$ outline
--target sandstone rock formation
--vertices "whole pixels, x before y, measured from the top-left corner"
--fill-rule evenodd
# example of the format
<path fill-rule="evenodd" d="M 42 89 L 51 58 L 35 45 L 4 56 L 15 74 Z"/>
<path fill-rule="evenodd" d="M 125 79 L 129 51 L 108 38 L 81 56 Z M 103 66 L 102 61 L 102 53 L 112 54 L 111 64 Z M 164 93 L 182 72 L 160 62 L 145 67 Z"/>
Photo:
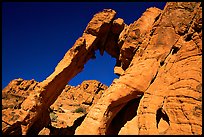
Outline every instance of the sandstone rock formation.
<path fill-rule="evenodd" d="M 141 25 L 149 23 L 150 29 L 146 35 L 142 37 L 144 39 L 139 42 L 141 38 L 140 37 L 134 49 L 136 50 L 133 58 L 129 66 L 121 76 L 110 86 L 97 103 L 91 110 L 82 123 L 80 127 L 77 127 L 76 134 L 112 134 L 109 130 L 109 126 L 111 121 L 124 105 L 127 102 L 135 98 L 139 95 L 143 95 L 138 108 L 133 111 L 137 111 L 137 115 L 133 119 L 135 122 L 128 122 L 124 128 L 128 127 L 132 123 L 134 124 L 135 133 L 142 134 L 201 134 L 202 121 L 201 100 L 202 95 L 201 92 L 196 90 L 196 86 L 202 86 L 201 75 L 201 62 L 202 57 L 201 42 L 201 37 L 199 37 L 199 44 L 196 44 L 195 40 L 192 39 L 193 34 L 191 34 L 190 38 L 187 40 L 189 30 L 192 30 L 193 22 L 202 19 L 201 11 L 202 11 L 199 3 L 168 3 L 160 14 L 159 10 L 151 9 L 147 10 L 146 12 L 153 12 L 152 15 L 156 14 L 155 19 L 151 24 L 151 19 L 147 22 L 145 22 Z M 201 26 L 200 29 L 192 32 L 196 36 L 202 36 Z M 143 17 L 148 20 L 148 13 L 145 14 L 138 21 L 143 21 Z M 160 126 L 160 124 L 165 122 L 167 126 Z M 94 127 L 90 131 L 87 125 Z M 126 44 L 124 41 L 120 52 Z M 189 67 L 184 67 L 184 64 L 188 64 Z M 122 58 L 126 54 L 120 54 Z M 183 121 L 177 120 L 181 117 Z M 184 31 L 182 26 L 186 26 Z M 191 102 L 186 101 L 191 98 Z M 132 46 L 132 43 L 127 46 Z M 132 34 L 133 30 L 129 32 Z M 194 65 L 196 68 L 192 69 Z M 182 100 L 181 104 L 179 100 Z M 193 120 L 190 120 L 190 116 Z M 194 84 L 194 89 L 192 88 Z"/>
<path fill-rule="evenodd" d="M 63 90 L 61 94 L 55 102 L 50 108 L 51 110 L 50 116 L 51 120 L 50 126 L 49 124 L 47 128 L 51 130 L 50 134 L 54 135 L 63 134 L 69 135 L 73 135 L 75 132 L 76 127 L 79 126 L 86 115 L 89 111 L 90 107 L 94 105 L 102 95 L 103 93 L 108 87 L 97 81 L 93 80 L 88 80 L 90 81 L 85 81 L 81 83 L 82 84 L 75 87 L 72 87 L 68 85 L 67 84 L 64 90 Z"/>
<path fill-rule="evenodd" d="M 56 135 L 60 134 L 73 135 L 77 126 L 79 126 L 82 121 L 88 112 L 91 106 L 94 105 L 108 87 L 105 85 L 95 80 L 89 80 L 82 82 L 82 84 L 75 87 L 73 86 L 66 85 L 64 89 L 61 94 L 55 102 L 50 106 L 49 111 L 48 122 L 47 126 L 42 129 L 38 134 L 43 135 Z M 16 127 L 20 126 L 18 122 L 16 121 L 19 117 L 23 117 L 21 111 L 18 110 L 23 101 L 27 98 L 29 94 L 33 94 L 34 90 L 33 90 L 35 86 L 39 83 L 34 80 L 15 79 L 10 82 L 8 86 L 3 89 L 2 94 L 2 129 L 3 131 L 16 122 Z M 5 133 L 14 135 L 22 133 L 20 131 L 14 131 L 11 129 Z"/>
<path fill-rule="evenodd" d="M 76 41 L 74 45 L 66 54 L 56 67 L 54 72 L 45 80 L 32 86 L 32 91 L 25 95 L 16 106 L 16 110 L 11 110 L 6 105 L 6 114 L 15 119 L 2 129 L 4 134 L 9 134 L 13 133 L 20 134 L 50 134 L 49 126 L 56 126 L 56 128 L 61 128 L 72 127 L 74 122 L 68 119 L 70 117 L 81 118 L 80 124 L 69 130 L 57 130 L 55 134 L 61 133 L 66 134 L 137 134 L 141 135 L 148 134 L 202 134 L 202 40 L 202 8 L 200 2 L 168 2 L 163 10 L 156 8 L 148 8 L 139 19 L 130 25 L 125 24 L 122 18 L 115 19 L 116 12 L 110 8 L 96 14 L 87 26 L 82 36 Z M 120 78 L 114 80 L 110 86 L 102 93 L 94 90 L 85 90 L 90 88 L 85 83 L 78 87 L 82 93 L 72 93 L 72 87 L 66 85 L 66 83 L 82 70 L 85 63 L 90 59 L 95 57 L 95 50 L 100 50 L 101 55 L 105 51 L 117 60 L 114 71 Z M 63 99 L 69 100 L 70 104 L 74 104 L 76 100 L 80 100 L 78 103 L 88 110 L 86 114 L 72 115 L 59 113 L 72 111 L 73 106 L 71 108 L 63 103 Z M 51 117 L 56 121 L 56 117 L 61 119 L 55 124 L 48 119 Z M 50 114 L 50 105 L 52 110 L 52 114 Z M 14 114 L 21 114 L 19 117 Z M 3 120 L 7 122 L 9 118 Z M 29 90 L 29 87 L 24 88 Z"/>

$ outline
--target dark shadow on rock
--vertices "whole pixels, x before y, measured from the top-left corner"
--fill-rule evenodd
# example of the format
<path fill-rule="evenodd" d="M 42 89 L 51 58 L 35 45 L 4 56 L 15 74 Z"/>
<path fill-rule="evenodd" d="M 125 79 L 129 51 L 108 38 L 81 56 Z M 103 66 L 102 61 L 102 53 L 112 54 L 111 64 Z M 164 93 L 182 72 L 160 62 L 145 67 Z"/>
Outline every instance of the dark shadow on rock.
<path fill-rule="evenodd" d="M 126 104 L 117 114 L 113 119 L 110 124 L 107 130 L 106 129 L 106 134 L 109 135 L 118 135 L 118 134 L 121 129 L 127 122 L 131 120 L 137 115 L 137 110 L 140 102 L 140 98 L 141 99 L 143 95 L 142 95 L 138 98 L 133 99 Z"/>
<path fill-rule="evenodd" d="M 74 121 L 74 123 L 72 127 L 62 128 L 56 128 L 52 126 L 51 125 L 50 123 L 47 128 L 51 129 L 50 130 L 50 135 L 74 135 L 75 133 L 76 128 L 81 125 L 81 124 L 86 116 L 86 115 L 83 116 Z"/>

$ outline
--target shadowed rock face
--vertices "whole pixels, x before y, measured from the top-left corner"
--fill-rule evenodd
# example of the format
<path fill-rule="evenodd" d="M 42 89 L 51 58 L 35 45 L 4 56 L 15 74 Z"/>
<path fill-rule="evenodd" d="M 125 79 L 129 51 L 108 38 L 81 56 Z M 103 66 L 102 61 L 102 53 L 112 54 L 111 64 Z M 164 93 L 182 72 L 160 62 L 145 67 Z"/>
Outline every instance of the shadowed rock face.
<path fill-rule="evenodd" d="M 124 22 L 122 18 L 114 19 L 116 12 L 110 8 L 96 14 L 87 26 L 83 34 L 68 51 L 56 67 L 54 72 L 45 80 L 39 83 L 29 83 L 28 81 L 22 89 L 31 89 L 30 93 L 24 93 L 16 102 L 13 100 L 3 105 L 3 111 L 6 115 L 2 117 L 3 121 L 9 125 L 2 128 L 4 134 L 99 134 L 198 134 L 202 134 L 202 73 L 201 69 L 202 61 L 202 10 L 201 3 L 195 2 L 168 2 L 163 10 L 152 8 L 147 9 L 139 19 L 128 26 Z M 74 87 L 66 86 L 66 83 L 82 70 L 85 64 L 90 58 L 94 58 L 95 50 L 100 50 L 101 55 L 105 51 L 117 60 L 114 70 L 120 77 L 114 80 L 112 84 L 107 88 L 97 83 L 93 84 L 82 83 L 80 87 Z M 65 104 L 63 100 L 68 100 L 69 104 L 76 104 L 76 101 L 82 107 L 79 111 L 78 109 Z M 12 95 L 3 94 L 3 98 L 12 98 L 13 94 L 13 89 L 8 87 L 12 82 L 5 89 Z M 77 111 L 85 112 L 82 108 L 87 110 L 85 114 L 67 114 L 74 109 Z M 68 120 L 71 116 L 78 120 Z M 20 82 L 14 81 L 14 85 Z M 71 91 L 81 91 L 75 93 Z M 9 107 L 10 103 L 14 107 Z"/>

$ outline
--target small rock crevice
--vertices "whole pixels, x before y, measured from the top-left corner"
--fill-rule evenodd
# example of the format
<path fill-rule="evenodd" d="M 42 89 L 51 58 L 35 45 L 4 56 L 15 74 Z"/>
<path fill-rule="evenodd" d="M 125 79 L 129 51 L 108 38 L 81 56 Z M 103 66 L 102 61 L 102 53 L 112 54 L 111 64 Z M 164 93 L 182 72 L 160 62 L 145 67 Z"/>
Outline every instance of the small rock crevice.
<path fill-rule="evenodd" d="M 155 75 L 152 79 L 150 83 L 150 85 L 154 82 L 158 74 L 158 70 Z"/>
<path fill-rule="evenodd" d="M 156 113 L 156 123 L 157 125 L 156 126 L 160 133 L 164 132 L 169 128 L 170 124 L 169 118 L 167 114 L 164 110 L 165 109 L 159 108 Z"/>

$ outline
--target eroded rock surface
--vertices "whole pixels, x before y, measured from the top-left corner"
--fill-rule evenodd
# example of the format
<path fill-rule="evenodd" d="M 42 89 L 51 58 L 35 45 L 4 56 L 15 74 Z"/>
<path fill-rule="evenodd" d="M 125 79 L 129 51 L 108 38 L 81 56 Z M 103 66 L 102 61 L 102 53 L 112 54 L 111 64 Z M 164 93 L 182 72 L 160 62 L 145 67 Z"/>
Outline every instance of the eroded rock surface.
<path fill-rule="evenodd" d="M 30 94 L 34 94 L 35 91 L 33 90 L 35 87 L 39 82 L 37 82 L 33 79 L 34 80 L 24 80 L 20 78 L 19 79 L 15 79 L 10 82 L 2 91 L 2 130 L 4 134 L 10 134 L 15 135 L 22 134 L 21 127 L 21 123 L 17 121 L 20 120 L 22 120 L 27 114 L 27 112 L 22 110 L 21 109 L 21 105 L 29 95 Z"/>
<path fill-rule="evenodd" d="M 49 107 L 49 113 L 47 121 L 47 125 L 37 134 L 41 135 L 56 135 L 60 134 L 73 135 L 77 126 L 79 126 L 86 115 L 88 113 L 91 106 L 94 105 L 108 87 L 105 85 L 95 80 L 88 80 L 83 82 L 79 85 L 75 87 L 74 86 L 66 85 L 62 93 L 53 104 Z M 21 110 L 21 105 L 24 100 L 30 95 L 28 94 L 33 94 L 34 90 L 33 90 L 35 86 L 39 83 L 34 80 L 14 79 L 16 80 L 11 81 L 8 86 L 3 89 L 2 94 L 2 130 L 8 129 L 7 130 L 6 134 L 17 135 L 22 133 L 20 126 L 20 122 L 18 120 L 23 118 L 27 113 Z M 8 130 L 9 125 L 14 125 L 16 126 Z"/>
<path fill-rule="evenodd" d="M 73 134 L 137 134 L 141 135 L 148 134 L 202 134 L 202 8 L 200 2 L 168 2 L 163 10 L 154 7 L 147 9 L 139 19 L 128 26 L 122 18 L 115 18 L 116 11 L 109 9 L 97 13 L 89 23 L 81 37 L 77 40 L 72 48 L 68 50 L 64 57 L 56 67 L 54 72 L 45 80 L 38 83 L 32 81 L 24 82 L 21 79 L 12 81 L 9 85 L 19 85 L 14 88 L 9 86 L 4 89 L 2 102 L 4 103 L 2 112 L 3 126 L 2 130 L 4 134 Z M 82 71 L 85 63 L 90 59 L 95 59 L 95 50 L 100 50 L 101 55 L 105 51 L 116 59 L 114 73 L 120 76 L 108 88 L 95 81 L 85 81 L 81 85 L 76 87 L 66 86 L 69 80 Z M 27 92 L 18 92 L 19 89 Z M 17 100 L 12 99 L 14 95 Z M 23 83 L 21 87 L 18 83 Z M 83 113 L 73 113 L 77 111 Z M 6 97 L 10 100 L 5 100 Z"/>
<path fill-rule="evenodd" d="M 138 108 L 136 117 L 131 122 L 127 122 L 123 129 L 121 129 L 121 134 L 128 133 L 128 128 L 137 128 L 139 134 L 202 134 L 202 94 L 201 88 L 202 86 L 202 51 L 202 44 L 200 43 L 203 37 L 198 37 L 200 42 L 196 43 L 194 38 L 202 34 L 202 30 L 197 30 L 193 29 L 194 23 L 202 19 L 202 9 L 199 3 L 168 3 L 165 8 L 161 19 L 155 25 L 155 30 L 152 35 L 150 45 L 155 46 L 160 51 L 154 50 L 148 50 L 148 55 L 154 56 L 154 52 L 157 56 L 162 52 L 168 55 L 161 60 L 157 75 L 152 83 L 146 91 L 145 91 Z M 169 46 L 172 45 L 170 52 L 165 53 L 164 46 Z M 181 24 L 189 27 L 181 27 Z M 153 47 L 149 46 L 147 48 L 151 49 Z M 159 47 L 161 44 L 161 50 Z"/>
<path fill-rule="evenodd" d="M 55 131 L 52 131 L 50 134 L 56 135 L 63 130 L 64 130 L 64 134 L 68 134 L 73 135 L 75 132 L 76 127 L 78 127 L 81 123 L 89 111 L 90 107 L 94 105 L 102 95 L 108 87 L 105 85 L 95 80 L 90 80 L 82 82 L 79 86 L 74 87 L 67 85 L 53 105 L 52 104 L 50 108 L 51 110 L 50 116 L 51 120 L 51 123 L 49 129 L 55 129 Z M 59 131 L 55 132 L 57 128 Z"/>
<path fill-rule="evenodd" d="M 197 15 L 202 19 L 200 3 L 190 3 L 186 4 L 182 3 L 168 3 L 160 15 L 155 16 L 155 21 L 152 25 L 152 29 L 140 43 L 139 48 L 135 50 L 135 54 L 129 66 L 117 81 L 116 79 L 112 85 L 108 88 L 106 92 L 94 107 L 90 111 L 80 127 L 77 127 L 76 134 L 106 134 L 106 132 L 109 128 L 111 121 L 124 105 L 124 103 L 129 101 L 135 98 L 139 95 L 143 95 L 138 108 L 136 118 L 132 119 L 136 122 L 128 122 L 127 126 L 133 123 L 136 131 L 132 133 L 145 134 L 202 134 L 201 101 L 202 93 L 192 88 L 193 84 L 196 88 L 199 84 L 202 88 L 201 74 L 202 52 L 199 45 L 194 42 L 193 38 L 186 39 L 188 32 L 193 24 L 194 20 Z M 193 33 L 191 37 L 195 35 L 199 36 L 202 31 L 201 29 L 196 32 L 192 30 Z M 188 102 L 183 101 L 176 103 L 175 100 L 181 100 L 182 98 Z M 188 25 L 184 30 L 181 26 L 181 23 L 183 26 Z M 86 127 L 92 125 L 92 130 Z M 182 120 L 186 119 L 186 121 L 179 121 L 180 116 Z M 195 113 L 195 108 L 199 108 Z M 191 98 L 191 102 L 187 101 Z M 187 66 L 183 67 L 185 63 Z M 179 85 L 176 87 L 173 85 Z M 195 114 L 197 111 L 198 115 Z"/>

